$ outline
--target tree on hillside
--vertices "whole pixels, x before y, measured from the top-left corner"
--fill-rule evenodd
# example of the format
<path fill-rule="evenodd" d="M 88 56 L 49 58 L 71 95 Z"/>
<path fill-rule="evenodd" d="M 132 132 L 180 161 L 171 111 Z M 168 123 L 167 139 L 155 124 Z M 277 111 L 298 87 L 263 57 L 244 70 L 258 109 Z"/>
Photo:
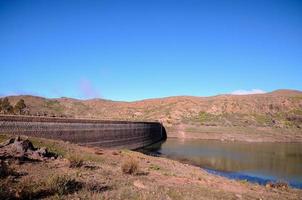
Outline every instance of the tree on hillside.
<path fill-rule="evenodd" d="M 24 114 L 24 113 L 26 106 L 26 105 L 23 99 L 20 99 L 16 104 L 14 108 L 14 112 L 17 114 Z"/>
<path fill-rule="evenodd" d="M 7 97 L 5 97 L 2 101 L 1 105 L 1 109 L 4 114 L 12 114 L 13 112 L 13 106 L 11 106 L 9 101 Z"/>
<path fill-rule="evenodd" d="M 2 111 L 2 99 L 0 99 L 0 114 Z"/>

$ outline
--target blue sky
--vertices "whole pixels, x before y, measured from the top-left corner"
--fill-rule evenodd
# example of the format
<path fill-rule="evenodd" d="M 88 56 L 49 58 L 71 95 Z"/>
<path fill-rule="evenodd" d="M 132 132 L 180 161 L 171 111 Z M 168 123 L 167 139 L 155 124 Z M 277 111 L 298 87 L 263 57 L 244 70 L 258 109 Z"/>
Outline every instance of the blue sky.
<path fill-rule="evenodd" d="M 96 97 L 109 99 L 130 101 L 148 98 L 181 95 L 207 96 L 236 91 L 257 89 L 267 91 L 283 88 L 302 90 L 302 1 L 286 0 L 279 1 L 235 0 L 197 0 L 146 0 L 128 1 L 124 0 L 72 1 L 30 1 L 0 0 L 0 95 L 29 94 L 50 97 L 69 97 L 86 99 Z"/>

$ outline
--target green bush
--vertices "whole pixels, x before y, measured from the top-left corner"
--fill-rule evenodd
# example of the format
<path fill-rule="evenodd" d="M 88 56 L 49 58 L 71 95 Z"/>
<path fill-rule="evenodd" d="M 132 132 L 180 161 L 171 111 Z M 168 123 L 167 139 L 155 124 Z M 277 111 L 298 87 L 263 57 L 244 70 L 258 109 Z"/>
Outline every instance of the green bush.
<path fill-rule="evenodd" d="M 25 101 L 22 99 L 20 99 L 16 104 L 14 108 L 14 112 L 17 114 L 24 114 L 24 110 L 26 107 Z"/>
<path fill-rule="evenodd" d="M 8 98 L 6 97 L 2 100 L 1 105 L 1 111 L 5 114 L 13 114 L 13 106 L 11 106 L 11 105 Z"/>

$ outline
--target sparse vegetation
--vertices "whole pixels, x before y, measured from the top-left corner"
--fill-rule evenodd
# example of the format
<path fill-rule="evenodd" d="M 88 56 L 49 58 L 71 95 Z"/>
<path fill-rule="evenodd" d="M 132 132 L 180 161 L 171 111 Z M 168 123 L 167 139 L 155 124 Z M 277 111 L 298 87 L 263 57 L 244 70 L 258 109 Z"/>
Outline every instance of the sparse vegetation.
<path fill-rule="evenodd" d="M 290 134 L 294 131 L 299 132 L 302 126 L 301 118 L 301 96 L 301 92 L 288 90 L 280 91 L 281 90 L 267 94 L 242 96 L 232 96 L 222 95 L 214 97 L 207 97 L 203 98 L 195 97 L 173 97 L 132 102 L 121 102 L 101 100 L 93 100 L 83 101 L 66 98 L 56 99 L 48 99 L 30 96 L 21 96 L 9 97 L 9 102 L 17 102 L 22 98 L 26 103 L 25 111 L 29 110 L 31 114 L 35 114 L 39 116 L 67 117 L 76 117 L 118 120 L 131 120 L 150 121 L 159 120 L 169 129 L 168 136 L 170 132 L 181 132 L 178 127 L 191 125 L 195 126 L 220 127 L 221 132 L 225 132 L 226 127 L 256 127 L 263 128 L 280 129 L 281 135 Z M 185 137 L 191 137 L 188 133 Z M 176 133 L 173 137 L 177 137 Z"/>
<path fill-rule="evenodd" d="M 26 106 L 24 99 L 20 99 L 16 104 L 14 107 L 14 113 L 17 114 L 24 114 L 24 113 Z"/>
<path fill-rule="evenodd" d="M 14 172 L 12 168 L 10 168 L 10 166 L 5 161 L 1 160 L 0 161 L 0 178 L 4 178 L 8 176 L 13 174 Z"/>
<path fill-rule="evenodd" d="M 298 109 L 294 109 L 291 111 L 290 112 L 296 115 L 302 116 L 302 108 L 296 108 Z"/>
<path fill-rule="evenodd" d="M 47 140 L 40 138 L 30 137 L 30 139 L 32 143 L 34 146 L 39 148 L 41 147 L 45 147 L 49 150 L 48 151 L 52 152 L 57 155 L 65 157 L 68 153 L 68 150 L 65 145 L 62 144 L 57 142 L 58 141 Z"/>
<path fill-rule="evenodd" d="M 123 173 L 128 174 L 134 174 L 138 172 L 139 165 L 137 160 L 132 158 L 130 158 L 125 161 L 123 163 L 121 167 Z"/>
<path fill-rule="evenodd" d="M 296 95 L 292 97 L 291 96 L 291 100 L 298 102 L 302 100 L 302 95 Z"/>
<path fill-rule="evenodd" d="M 76 181 L 75 179 L 68 175 L 55 175 L 51 177 L 50 177 L 48 181 L 47 182 L 47 188 L 53 193 L 60 195 L 60 196 L 66 194 L 74 192 L 82 188 L 82 184 L 81 183 Z"/>
<path fill-rule="evenodd" d="M 274 183 L 270 182 L 266 184 L 266 187 L 269 188 L 275 188 L 283 190 L 288 190 L 289 188 L 289 187 L 288 183 L 282 182 L 278 182 Z"/>
<path fill-rule="evenodd" d="M 272 122 L 272 117 L 271 117 L 267 115 L 265 115 L 253 114 L 254 117 L 256 121 L 259 125 L 266 126 L 272 125 L 273 121 Z"/>
<path fill-rule="evenodd" d="M 0 113 L 7 114 L 18 114 L 20 115 L 25 114 L 26 105 L 24 99 L 21 99 L 15 104 L 14 108 L 11 104 L 8 98 L 6 97 L 2 100 L 1 98 L 0 101 Z"/>
<path fill-rule="evenodd" d="M 64 108 L 60 103 L 58 100 L 46 100 L 45 103 L 45 107 L 50 110 L 51 110 L 50 115 L 51 116 L 53 117 L 60 116 L 63 114 Z"/>
<path fill-rule="evenodd" d="M 39 197 L 38 186 L 33 182 L 28 181 L 28 179 L 25 180 L 21 183 L 23 184 L 19 184 L 15 187 L 12 187 L 12 181 L 7 179 L 5 180 L 0 182 L 0 199 L 6 200 L 15 199 L 20 199 L 24 200 L 37 198 Z"/>
<path fill-rule="evenodd" d="M 149 168 L 149 169 L 156 170 L 160 170 L 161 169 L 160 166 L 159 166 L 155 164 L 151 164 Z"/>
<path fill-rule="evenodd" d="M 67 156 L 67 158 L 69 161 L 69 167 L 72 168 L 78 168 L 82 166 L 84 162 L 82 158 L 77 153 L 73 153 L 69 152 Z"/>
<path fill-rule="evenodd" d="M 199 119 L 201 123 L 204 123 L 208 121 L 210 117 L 211 116 L 207 113 L 203 111 L 199 113 Z"/>
<path fill-rule="evenodd" d="M 22 181 L 22 183 L 17 184 L 17 187 L 13 188 L 15 198 L 18 199 L 36 199 L 50 195 L 50 191 L 49 191 L 45 188 L 45 184 L 42 182 L 35 182 L 33 181 L 28 177 Z"/>
<path fill-rule="evenodd" d="M 4 134 L 0 134 L 0 143 L 1 143 L 9 138 L 8 136 Z"/>
<path fill-rule="evenodd" d="M 13 114 L 13 107 L 10 103 L 8 98 L 6 97 L 2 100 L 1 105 L 1 109 L 0 109 L 2 113 L 7 114 Z"/>

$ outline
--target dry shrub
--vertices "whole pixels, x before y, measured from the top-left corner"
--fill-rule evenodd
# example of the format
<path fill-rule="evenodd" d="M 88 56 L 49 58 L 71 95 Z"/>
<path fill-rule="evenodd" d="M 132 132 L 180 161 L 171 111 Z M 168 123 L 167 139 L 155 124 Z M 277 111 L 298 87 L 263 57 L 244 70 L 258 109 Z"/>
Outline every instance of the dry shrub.
<path fill-rule="evenodd" d="M 126 160 L 126 162 L 125 160 L 121 167 L 123 173 L 128 174 L 136 174 L 138 171 L 139 166 L 138 161 L 132 158 L 129 159 Z"/>
<path fill-rule="evenodd" d="M 285 190 L 289 189 L 289 185 L 287 183 L 283 182 L 278 182 L 274 183 L 270 182 L 266 184 L 266 187 L 270 188 L 274 188 L 278 189 Z"/>
<path fill-rule="evenodd" d="M 79 194 L 78 199 L 82 199 L 93 200 L 97 200 L 104 199 L 104 195 L 101 193 L 96 192 L 92 192 L 88 190 L 84 190 L 80 193 Z"/>
<path fill-rule="evenodd" d="M 151 164 L 149 168 L 149 169 L 156 170 L 160 170 L 161 169 L 160 166 L 153 164 Z"/>
<path fill-rule="evenodd" d="M 78 182 L 73 178 L 67 175 L 63 175 L 59 176 L 57 175 L 52 177 L 48 180 L 47 185 L 48 187 L 51 192 L 56 194 L 61 195 L 68 194 L 77 191 L 82 188 L 82 184 Z"/>
<path fill-rule="evenodd" d="M 12 185 L 11 180 L 7 179 L 0 183 L 0 199 L 40 199 L 55 195 L 61 196 L 63 195 L 72 193 L 81 189 L 82 188 L 82 184 L 74 179 L 67 175 L 61 176 L 55 176 L 51 177 L 45 182 L 39 182 L 32 181 L 31 177 L 27 177 L 16 185 Z"/>
<path fill-rule="evenodd" d="M 69 167 L 72 168 L 78 168 L 82 166 L 84 162 L 83 160 L 78 154 L 74 153 L 75 154 L 69 154 L 68 153 L 67 158 L 69 161 Z"/>
<path fill-rule="evenodd" d="M 90 182 L 86 182 L 84 186 L 84 190 L 85 188 L 86 190 L 94 193 L 98 193 L 103 192 L 107 190 L 109 190 L 112 188 L 106 184 L 102 182 L 88 181 Z"/>
<path fill-rule="evenodd" d="M 9 167 L 9 166 L 5 161 L 1 160 L 0 163 L 0 178 L 4 178 L 10 175 L 13 175 L 14 173 L 13 169 Z"/>
<path fill-rule="evenodd" d="M 3 186 L 1 183 L 0 190 L 0 199 L 39 199 L 45 197 L 49 195 L 48 191 L 44 190 L 43 191 L 44 184 L 43 182 L 39 182 L 33 181 L 31 177 L 26 177 L 21 181 L 19 182 L 15 185 L 13 184 L 14 180 L 9 179 L 5 180 Z"/>
<path fill-rule="evenodd" d="M 31 182 L 26 179 L 27 180 L 18 185 L 18 189 L 17 187 L 15 193 L 17 199 L 32 199 L 38 196 L 39 190 L 38 192 L 37 186 L 36 184 L 31 181 Z"/>
<path fill-rule="evenodd" d="M 15 190 L 14 192 L 10 186 L 12 183 L 8 180 L 1 180 L 0 183 L 0 199 L 14 199 L 15 197 Z"/>

